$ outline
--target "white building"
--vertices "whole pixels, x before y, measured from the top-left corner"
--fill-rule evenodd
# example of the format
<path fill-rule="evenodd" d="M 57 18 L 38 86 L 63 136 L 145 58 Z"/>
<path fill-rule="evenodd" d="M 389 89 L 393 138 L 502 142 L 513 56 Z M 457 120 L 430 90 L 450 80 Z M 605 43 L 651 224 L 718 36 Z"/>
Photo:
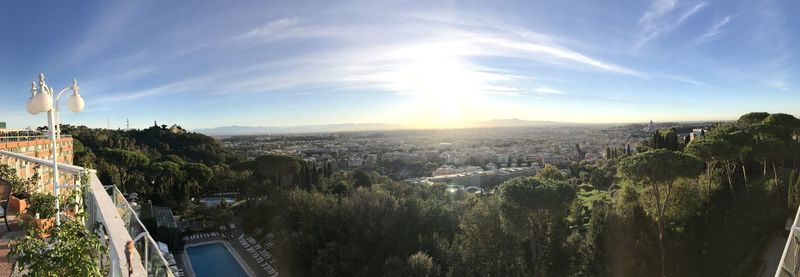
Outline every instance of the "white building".
<path fill-rule="evenodd" d="M 705 133 L 705 130 L 703 129 L 693 129 L 691 133 L 689 134 L 690 136 L 690 141 L 703 137 Z"/>

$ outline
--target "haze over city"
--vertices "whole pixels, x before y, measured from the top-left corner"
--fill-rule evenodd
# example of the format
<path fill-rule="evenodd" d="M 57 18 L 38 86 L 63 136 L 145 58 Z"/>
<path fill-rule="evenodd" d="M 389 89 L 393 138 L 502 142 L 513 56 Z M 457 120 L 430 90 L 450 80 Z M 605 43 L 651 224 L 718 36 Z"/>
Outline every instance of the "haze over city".
<path fill-rule="evenodd" d="M 422 0 L 60 1 L 0 1 L 0 226 L 0 276 L 161 277 L 295 277 L 662 276 L 800 277 L 800 81 L 798 0 L 622 0 L 618 1 L 538 0 Z"/>
<path fill-rule="evenodd" d="M 475 122 L 511 118 L 534 120 L 590 123 L 703 120 L 732 120 L 751 110 L 793 113 L 799 98 L 796 86 L 798 37 L 789 30 L 798 26 L 798 20 L 789 14 L 800 9 L 796 1 L 724 1 L 693 1 L 659 0 L 604 3 L 587 1 L 339 1 L 332 2 L 256 1 L 234 5 L 226 2 L 195 3 L 147 1 L 125 2 L 50 2 L 46 10 L 39 3 L 13 1 L 1 4 L 0 90 L 7 101 L 0 102 L 1 116 L 15 129 L 39 124 L 20 104 L 29 96 L 30 83 L 40 71 L 46 72 L 49 83 L 66 85 L 75 76 L 88 104 L 84 113 L 62 115 L 69 123 L 99 127 L 124 128 L 127 118 L 136 129 L 151 126 L 154 120 L 180 124 L 190 129 L 232 125 L 265 126 L 289 126 L 340 123 L 392 123 L 411 128 L 471 127 Z"/>

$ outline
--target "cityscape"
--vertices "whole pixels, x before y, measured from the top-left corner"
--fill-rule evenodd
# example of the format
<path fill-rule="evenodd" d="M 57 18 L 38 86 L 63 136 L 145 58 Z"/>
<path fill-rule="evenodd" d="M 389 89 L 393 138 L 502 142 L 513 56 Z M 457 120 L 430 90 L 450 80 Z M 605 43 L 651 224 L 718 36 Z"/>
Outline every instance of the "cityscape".
<path fill-rule="evenodd" d="M 191 1 L 74 2 L 68 1 L 0 2 L 0 208 L 0 276 L 183 277 L 329 276 L 333 277 L 580 276 L 800 276 L 800 104 L 798 60 L 800 2 L 785 0 L 654 0 L 603 2 L 582 1 L 360 0 L 322 1 Z"/>

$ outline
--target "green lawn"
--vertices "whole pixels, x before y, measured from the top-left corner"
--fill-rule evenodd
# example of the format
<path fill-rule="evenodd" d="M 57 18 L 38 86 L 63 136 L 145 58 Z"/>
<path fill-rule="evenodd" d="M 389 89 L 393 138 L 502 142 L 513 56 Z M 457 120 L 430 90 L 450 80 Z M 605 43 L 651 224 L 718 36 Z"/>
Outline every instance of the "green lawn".
<path fill-rule="evenodd" d="M 596 200 L 606 200 L 611 201 L 610 193 L 606 191 L 599 190 L 590 185 L 585 184 L 581 185 L 578 194 L 578 198 L 584 206 L 591 210 L 592 208 L 592 203 Z"/>

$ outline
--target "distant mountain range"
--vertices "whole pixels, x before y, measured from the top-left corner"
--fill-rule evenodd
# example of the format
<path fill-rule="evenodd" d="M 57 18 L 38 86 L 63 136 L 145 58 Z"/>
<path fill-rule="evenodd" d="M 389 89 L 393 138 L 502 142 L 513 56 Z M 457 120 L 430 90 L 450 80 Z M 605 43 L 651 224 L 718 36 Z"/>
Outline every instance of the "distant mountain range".
<path fill-rule="evenodd" d="M 195 129 L 191 131 L 213 136 L 251 135 L 274 134 L 309 133 L 343 132 L 350 131 L 377 131 L 388 130 L 409 129 L 409 127 L 395 124 L 365 123 L 343 123 L 339 124 L 310 125 L 283 127 L 243 126 L 224 126 L 211 128 Z M 575 123 L 571 123 L 548 121 L 532 121 L 517 119 L 497 119 L 488 121 L 475 123 L 472 128 L 522 127 L 537 127 L 563 125 L 571 125 Z"/>
<path fill-rule="evenodd" d="M 475 123 L 473 127 L 476 128 L 485 128 L 508 127 L 540 127 L 544 126 L 565 125 L 570 125 L 575 123 L 562 122 L 548 121 L 535 121 L 523 120 L 514 118 L 512 119 L 496 119 L 488 121 Z"/>
<path fill-rule="evenodd" d="M 283 127 L 246 126 L 224 126 L 211 128 L 197 129 L 192 130 L 192 131 L 212 136 L 243 135 L 279 134 L 302 133 L 319 133 L 334 132 L 357 131 L 382 130 L 386 130 L 401 129 L 400 125 L 369 123 L 360 124 L 352 123 L 343 123 L 341 124 L 310 125 Z"/>

